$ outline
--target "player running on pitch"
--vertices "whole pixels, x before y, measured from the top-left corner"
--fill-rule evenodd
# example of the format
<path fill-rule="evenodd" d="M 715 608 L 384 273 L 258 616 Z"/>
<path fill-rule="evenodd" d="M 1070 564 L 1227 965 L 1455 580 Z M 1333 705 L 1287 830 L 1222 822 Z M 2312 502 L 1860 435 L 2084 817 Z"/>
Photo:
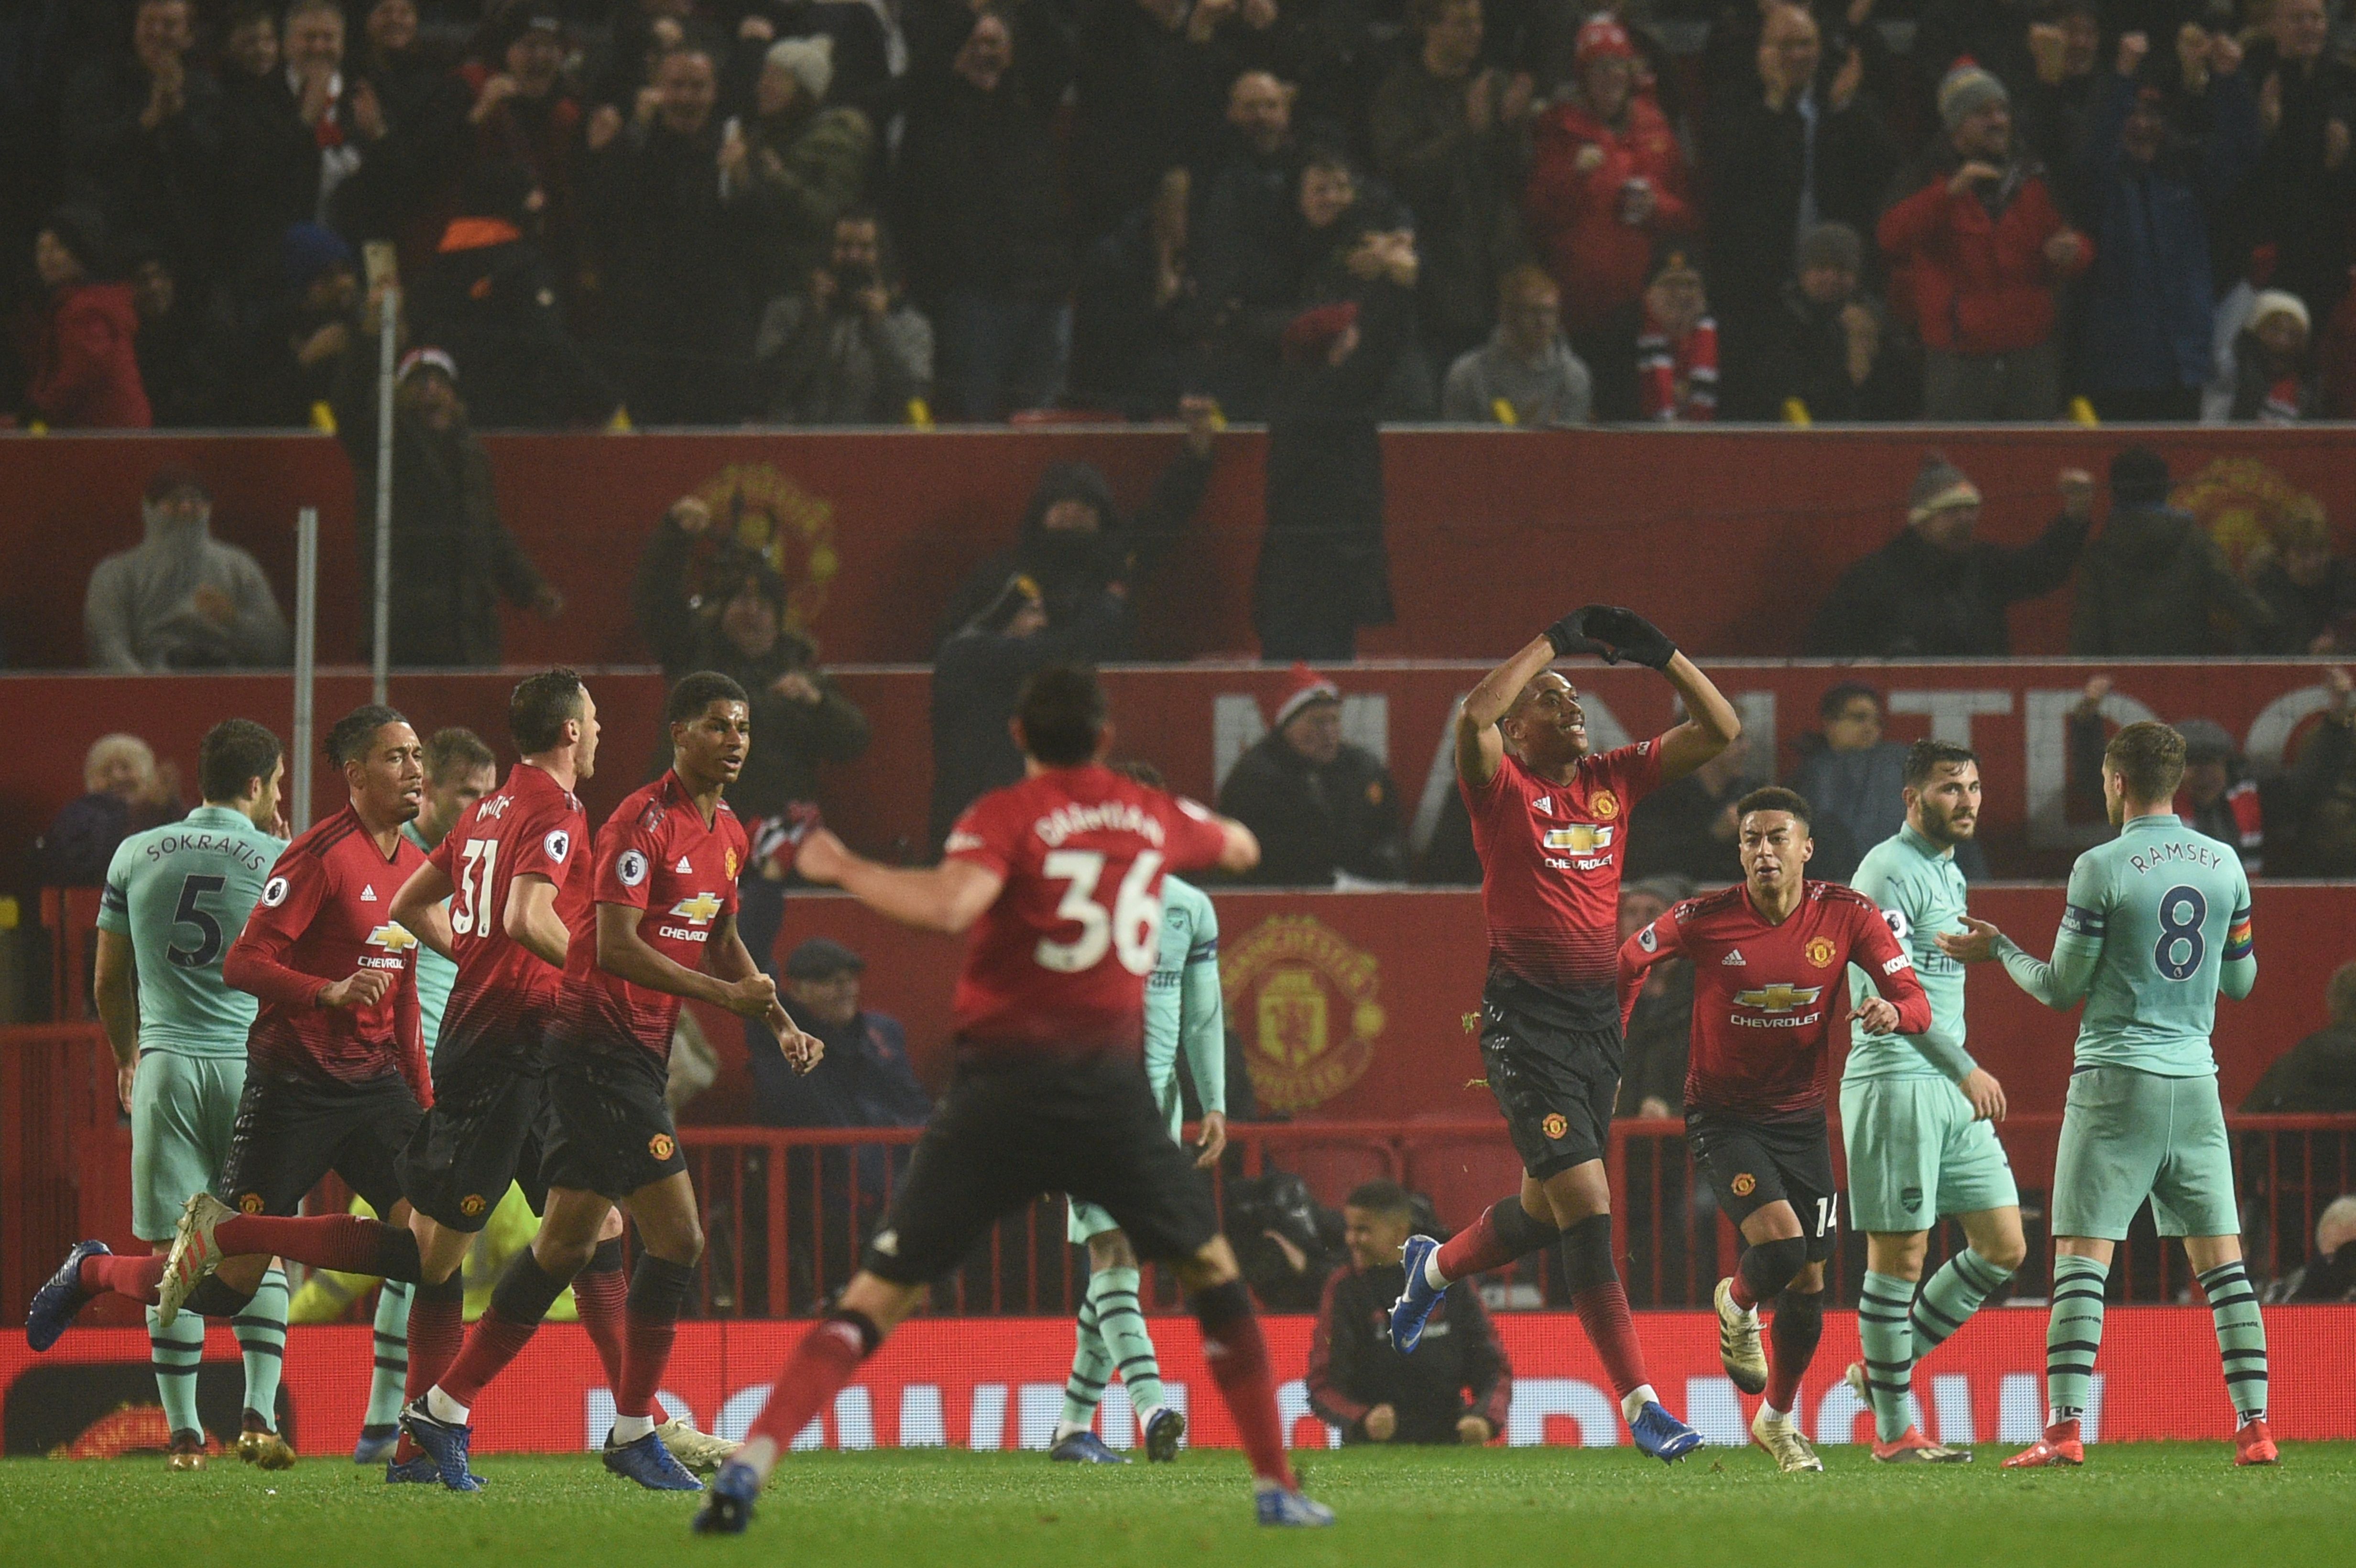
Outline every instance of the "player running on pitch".
<path fill-rule="evenodd" d="M 1988 923 L 1965 917 L 1968 934 L 1941 936 L 1946 955 L 1968 963 L 1997 958 L 2023 990 L 2056 1010 L 2084 1001 L 2056 1161 L 2051 1221 L 2055 1253 L 2048 1337 L 2049 1424 L 2040 1441 L 2005 1462 L 2008 1468 L 2083 1464 L 2082 1423 L 2103 1328 L 2104 1288 L 2113 1254 L 2147 1195 L 2160 1235 L 2179 1236 L 2211 1310 L 2226 1388 L 2237 1417 L 2236 1464 L 2274 1464 L 2279 1456 L 2266 1425 L 2267 1354 L 2256 1293 L 2242 1262 L 2232 1162 L 2211 1042 L 2218 993 L 2243 1000 L 2256 980 L 2250 888 L 2235 850 L 2183 826 L 2172 804 L 2186 765 L 2183 736 L 2169 726 L 2147 720 L 2124 726 L 2107 744 L 2101 767 L 2105 806 L 2120 837 L 2083 853 L 2073 867 L 2051 963 L 2037 960 Z"/>
<path fill-rule="evenodd" d="M 1061 1418 L 1053 1437 L 1049 1458 L 1064 1462 L 1125 1463 L 1091 1429 L 1103 1392 L 1117 1368 L 1139 1424 L 1149 1462 L 1172 1461 L 1185 1430 L 1184 1413 L 1163 1401 L 1157 1355 L 1141 1308 L 1140 1264 L 1129 1237 L 1101 1207 L 1074 1199 L 1069 1207 L 1068 1239 L 1088 1248 L 1091 1270 L 1086 1300 L 1077 1317 L 1076 1350 Z M 1213 1167 L 1226 1147 L 1226 1039 L 1215 911 L 1207 894 L 1167 873 L 1162 882 L 1162 912 L 1156 961 L 1145 989 L 1143 1053 L 1146 1074 L 1173 1142 L 1183 1136 L 1183 1109 L 1177 1077 L 1177 1058 L 1183 1047 L 1203 1109 L 1197 1170 Z M 1130 763 L 1117 771 L 1151 788 L 1162 789 L 1163 778 L 1149 763 Z"/>
<path fill-rule="evenodd" d="M 277 736 L 251 720 L 230 719 L 209 730 L 199 746 L 202 805 L 181 821 L 127 837 L 112 857 L 99 914 L 94 991 L 101 1019 L 117 1059 L 119 1096 L 132 1118 L 134 1234 L 166 1253 L 181 1210 L 192 1194 L 217 1185 L 228 1154 L 246 1072 L 247 1035 L 255 1013 L 254 999 L 222 982 L 222 954 L 262 893 L 270 866 L 286 847 L 279 801 L 285 761 Z M 235 1322 L 246 1374 L 239 1456 L 266 1470 L 288 1467 L 295 1455 L 273 1424 L 284 1353 L 287 1294 L 284 1270 L 271 1269 Z M 202 1469 L 207 1448 L 195 1391 L 206 1327 L 197 1315 L 164 1326 L 152 1305 L 147 1312 L 153 1365 L 170 1437 L 170 1468 Z M 109 1254 L 103 1243 L 80 1243 L 27 1315 L 27 1338 L 36 1351 L 47 1349 L 66 1324 L 57 1307 L 79 1307 L 81 1260 Z"/>
<path fill-rule="evenodd" d="M 86 1260 L 73 1285 L 61 1275 L 43 1289 L 61 1320 L 92 1291 L 110 1290 L 156 1305 L 158 1323 L 168 1329 L 184 1304 L 208 1317 L 242 1313 L 274 1255 L 337 1269 L 414 1280 L 419 1263 L 393 1166 L 422 1110 L 423 1051 L 412 969 L 418 938 L 389 917 L 391 896 L 423 859 L 398 829 L 418 811 L 424 778 L 417 734 L 396 710 L 373 703 L 352 710 L 329 731 L 326 754 L 342 768 L 350 795 L 348 806 L 297 837 L 276 859 L 248 922 L 223 958 L 223 979 L 261 1001 L 248 1038 L 248 1067 L 220 1182 L 234 1209 L 200 1191 L 189 1197 L 166 1258 Z M 303 1198 L 331 1169 L 391 1224 L 356 1215 L 293 1218 Z"/>
<path fill-rule="evenodd" d="M 1720 1205 L 1747 1243 L 1737 1274 L 1716 1286 L 1722 1366 L 1742 1392 L 1766 1395 L 1751 1425 L 1754 1439 L 1786 1473 L 1824 1468 L 1791 1415 L 1800 1383 L 1823 1332 L 1824 1262 L 1834 1251 L 1837 1205 L 1824 1106 L 1835 989 L 1854 960 L 1877 989 L 1856 1008 L 1858 1021 L 1869 1034 L 1922 1033 L 1932 1026 L 1931 1008 L 1905 952 L 1871 901 L 1845 887 L 1804 879 L 1813 848 L 1808 802 L 1792 791 L 1772 787 L 1751 791 L 1735 807 L 1744 882 L 1679 904 L 1630 938 L 1618 954 L 1622 1009 L 1633 1008 L 1645 968 L 1673 954 L 1692 961 L 1695 979 L 1692 1043 L 1684 1097 L 1689 1146 L 1708 1169 Z M 1758 1305 L 1774 1299 L 1772 1369 L 1762 1349 Z"/>
<path fill-rule="evenodd" d="M 1612 1380 L 1638 1449 L 1669 1462 L 1700 1445 L 1700 1436 L 1658 1403 L 1612 1251 L 1611 1195 L 1603 1157 L 1623 1058 L 1622 1018 L 1616 997 L 1617 902 L 1631 809 L 1648 793 L 1697 769 L 1740 735 L 1740 719 L 1714 685 L 1656 629 L 1627 609 L 1590 605 L 1561 620 L 1484 677 L 1464 702 L 1456 720 L 1455 767 L 1482 863 L 1490 961 L 1483 995 L 1481 1046 L 1488 1080 L 1526 1172 L 1521 1186 L 1443 1245 L 1426 1236 L 1409 1237 L 1403 1253 L 1406 1287 L 1391 1313 L 1392 1344 L 1411 1353 L 1448 1285 L 1558 1242 L 1575 1307 Z M 1549 665 L 1581 651 L 1644 664 L 1665 675 L 1691 718 L 1656 738 L 1594 755 L 1575 687 Z"/>
<path fill-rule="evenodd" d="M 594 1259 L 617 1204 L 637 1225 L 643 1248 L 628 1287 L 614 1424 L 603 1446 L 605 1467 L 652 1490 L 701 1490 L 659 1435 L 652 1407 L 703 1243 L 699 1211 L 665 1095 L 670 1040 L 682 998 L 699 999 L 768 1023 L 787 1060 L 807 1072 L 821 1047 L 794 1026 L 737 933 L 734 908 L 748 841 L 722 793 L 740 773 L 752 741 L 745 693 L 728 677 L 702 671 L 680 680 L 666 703 L 674 763 L 661 778 L 626 797 L 597 834 L 585 911 L 560 891 L 545 896 L 549 912 L 573 908 L 559 1005 L 546 1039 L 546 1097 L 552 1113 L 538 1164 L 548 1190 L 545 1216 L 532 1246 L 514 1255 L 458 1357 L 403 1413 L 402 1424 L 453 1490 L 479 1488 L 468 1464 L 472 1408 L 484 1388 L 522 1350 L 563 1288 Z M 461 893 L 453 921 L 494 915 L 466 889 L 465 862 L 451 858 Z M 457 1174 L 471 1157 L 463 1136 L 450 1153 L 456 1212 L 463 1217 L 466 1186 Z M 532 951 L 544 955 L 556 938 L 535 901 Z M 543 847 L 541 865 L 553 886 L 556 859 Z"/>
<path fill-rule="evenodd" d="M 1868 1233 L 1868 1262 L 1858 1312 L 1863 1360 L 1848 1368 L 1847 1380 L 1875 1414 L 1874 1458 L 1885 1462 L 1968 1463 L 1971 1452 L 1933 1443 L 1913 1425 L 1908 1408 L 1914 1364 L 1958 1328 L 2020 1265 L 2025 1251 L 2016 1184 L 1993 1124 L 2007 1114 L 2002 1085 L 1976 1064 L 1965 1047 L 1964 969 L 1937 946 L 1941 933 L 1954 933 L 1965 912 L 1966 886 L 1954 848 L 1975 834 L 1981 796 L 1977 758 L 1967 747 L 1925 739 L 1911 746 L 1904 769 L 1905 825 L 1864 857 L 1849 885 L 1874 903 L 1910 957 L 1931 1004 L 1932 1028 L 1918 1036 L 1875 1033 L 1856 1023 L 1839 1091 L 1852 1224 Z M 1970 1244 L 1943 1265 L 1915 1300 L 1930 1230 L 1944 1216 L 1959 1220 Z M 1869 976 L 1854 966 L 1849 972 L 1852 998 L 1860 1008 L 1873 992 Z"/>
<path fill-rule="evenodd" d="M 910 925 L 956 933 L 976 926 L 955 992 L 956 1073 L 864 1261 L 830 1314 L 799 1339 L 737 1458 L 723 1467 L 694 1525 L 699 1531 L 741 1532 L 777 1457 L 926 1296 L 927 1282 L 954 1268 L 998 1215 L 1058 1189 L 1102 1206 L 1143 1255 L 1170 1262 L 1201 1325 L 1208 1369 L 1237 1428 L 1255 1478 L 1257 1518 L 1265 1526 L 1330 1524 L 1332 1511 L 1301 1495 L 1288 1462 L 1265 1344 L 1245 1285 L 1193 1162 L 1173 1140 L 1139 1063 L 1145 983 L 1155 964 L 1163 873 L 1215 865 L 1239 871 L 1258 862 L 1258 844 L 1248 829 L 1101 766 L 1111 736 L 1101 686 L 1087 668 L 1053 665 L 1033 676 L 1017 704 L 1014 733 L 1026 756 L 1026 780 L 981 796 L 956 824 L 938 868 L 892 869 L 852 855 L 830 832 L 814 832 L 798 849 L 798 869 L 809 880 L 838 884 L 880 912 Z"/>

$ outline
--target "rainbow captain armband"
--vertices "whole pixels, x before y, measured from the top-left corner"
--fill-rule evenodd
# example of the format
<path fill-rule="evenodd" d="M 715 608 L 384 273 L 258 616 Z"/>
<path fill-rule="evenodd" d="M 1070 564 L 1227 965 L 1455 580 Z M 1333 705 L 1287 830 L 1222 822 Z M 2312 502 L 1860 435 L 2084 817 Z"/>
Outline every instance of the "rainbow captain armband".
<path fill-rule="evenodd" d="M 2227 963 L 2250 957 L 2254 952 L 2254 939 L 2252 912 L 2245 909 L 2235 912 L 2229 926 L 2223 957 Z"/>

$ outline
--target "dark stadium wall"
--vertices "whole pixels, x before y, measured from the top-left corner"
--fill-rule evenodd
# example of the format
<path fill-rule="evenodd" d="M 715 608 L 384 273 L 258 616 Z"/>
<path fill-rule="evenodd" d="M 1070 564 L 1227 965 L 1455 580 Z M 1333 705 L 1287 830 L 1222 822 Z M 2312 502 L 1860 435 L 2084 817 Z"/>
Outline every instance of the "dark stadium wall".
<path fill-rule="evenodd" d="M 2304 495 L 2338 519 L 2356 516 L 2356 475 L 2342 431 L 2219 429 L 2126 433 L 2049 427 L 2015 430 L 1483 432 L 1395 430 L 1384 437 L 1397 625 L 1367 633 L 1363 652 L 1423 657 L 1496 657 L 1583 598 L 1639 605 L 1697 654 L 1794 655 L 1835 574 L 1895 533 L 1921 454 L 1934 446 L 1964 466 L 1986 495 L 1985 538 L 2026 542 L 2054 516 L 2059 468 L 2102 469 L 2130 438 L 2157 444 L 2180 480 L 2179 496 L 2234 541 Z M 504 518 L 572 604 L 559 623 L 509 612 L 507 652 L 516 661 L 632 662 L 647 656 L 628 613 L 631 576 L 648 531 L 670 500 L 697 491 L 753 535 L 778 537 L 780 564 L 828 657 L 839 662 L 926 660 L 941 608 L 967 571 L 1011 541 L 1037 478 L 1055 462 L 1097 462 L 1126 507 L 1141 507 L 1178 439 L 1166 432 L 1060 431 L 488 436 Z M 293 435 L 0 437 L 0 633 L 16 667 L 72 667 L 82 660 L 81 593 L 95 563 L 139 539 L 139 491 L 161 462 L 187 463 L 213 485 L 218 534 L 254 550 L 291 607 L 294 512 L 306 503 L 322 509 L 322 654 L 351 657 L 362 633 L 350 469 L 332 438 Z M 1170 559 L 1141 591 L 1142 654 L 1173 659 L 1250 651 L 1249 591 L 1260 533 L 1262 437 L 1226 435 L 1205 507 Z M 2067 590 L 2016 612 L 2015 650 L 2052 655 L 2065 645 Z"/>

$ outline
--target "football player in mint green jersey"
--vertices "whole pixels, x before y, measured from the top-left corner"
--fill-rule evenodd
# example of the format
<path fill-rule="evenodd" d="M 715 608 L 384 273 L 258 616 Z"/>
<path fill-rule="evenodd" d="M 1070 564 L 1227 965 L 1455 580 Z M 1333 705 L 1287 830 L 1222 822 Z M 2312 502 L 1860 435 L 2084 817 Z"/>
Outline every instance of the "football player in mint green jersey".
<path fill-rule="evenodd" d="M 168 1251 L 181 1208 L 195 1191 L 212 1189 L 228 1153 L 245 1079 L 247 1036 L 258 1004 L 222 981 L 221 956 L 244 924 L 285 841 L 278 806 L 285 760 L 277 736 L 253 721 L 233 718 L 214 727 L 200 742 L 199 772 L 204 804 L 181 821 L 129 837 L 112 857 L 98 917 L 95 987 L 100 1015 L 119 1065 L 119 1093 L 132 1118 L 134 1232 L 159 1253 Z M 245 1402 L 238 1445 L 241 1457 L 273 1470 L 293 1465 L 295 1454 L 274 1428 L 288 1296 L 284 1269 L 273 1266 L 234 1323 L 245 1363 Z M 197 1404 L 197 1381 L 203 1357 L 204 1319 L 190 1312 L 166 1328 L 148 1307 L 151 1357 L 168 1429 L 173 1470 L 202 1468 L 207 1445 Z"/>
<path fill-rule="evenodd" d="M 1092 1430 L 1098 1404 L 1114 1371 L 1118 1370 L 1143 1437 L 1149 1461 L 1171 1461 L 1185 1429 L 1184 1413 L 1164 1401 L 1156 1352 L 1141 1309 L 1140 1268 L 1133 1246 L 1107 1211 L 1092 1204 L 1072 1200 L 1067 1231 L 1069 1241 L 1087 1246 L 1091 1271 L 1086 1298 L 1077 1317 L 1076 1350 L 1061 1418 L 1052 1436 L 1050 1458 L 1083 1463 L 1125 1463 Z M 1198 1168 L 1213 1166 L 1225 1148 L 1226 1071 L 1224 1008 L 1217 958 L 1218 931 L 1215 912 L 1209 896 L 1175 876 L 1163 877 L 1163 906 L 1155 965 L 1148 977 L 1144 1003 L 1144 1066 L 1174 1141 L 1183 1136 L 1183 1112 L 1176 1063 L 1183 1049 L 1203 1107 Z M 1144 763 L 1130 763 L 1121 770 L 1155 788 L 1163 787 L 1160 773 Z"/>
<path fill-rule="evenodd" d="M 472 730 L 450 726 L 434 732 L 424 746 L 425 788 L 418 816 L 401 827 L 401 833 L 429 855 L 477 801 L 498 787 L 498 757 Z M 408 1328 L 414 1285 L 390 1279 L 380 1282 L 374 1322 L 375 1345 L 370 1392 L 354 1456 L 356 1465 L 369 1466 L 390 1459 L 399 1439 L 398 1414 L 403 1402 L 408 1365 Z M 423 944 L 416 953 L 415 976 L 423 1042 L 430 1059 L 456 974 L 455 965 Z M 367 1212 L 366 1206 L 354 1200 L 354 1212 Z"/>
<path fill-rule="evenodd" d="M 1959 933 L 1967 891 L 1954 851 L 1975 834 L 1982 795 L 1977 759 L 1968 747 L 1923 739 L 1907 752 L 1902 789 L 1907 818 L 1898 833 L 1869 851 L 1850 880 L 1854 889 L 1874 901 L 1910 957 L 1932 1004 L 1933 1029 L 1922 1036 L 1874 1034 L 1856 1025 L 1841 1083 L 1841 1121 L 1847 1154 L 1852 1223 L 1868 1233 L 1868 1262 L 1858 1311 L 1863 1360 L 1848 1368 L 1847 1380 L 1875 1413 L 1874 1457 L 1881 1462 L 1969 1462 L 1971 1453 L 1931 1441 L 1914 1425 L 1910 1409 L 1913 1368 L 2010 1277 L 2025 1255 L 2017 1187 L 1992 1124 L 2006 1115 L 2003 1087 L 1965 1049 L 1964 966 L 1939 950 L 1938 933 Z M 1941 1216 L 1959 1219 L 1970 1244 L 1943 1264 L 1916 1300 L 1931 1228 Z M 1858 1003 L 1875 994 L 1863 971 L 1851 966 L 1851 989 Z"/>
<path fill-rule="evenodd" d="M 2244 999 L 2256 981 L 2250 888 L 2235 851 L 2182 825 L 2171 805 L 2185 768 L 2185 741 L 2175 729 L 2147 720 L 2125 726 L 2110 741 L 2102 762 L 2105 805 L 2120 837 L 2081 856 L 2073 869 L 2051 963 L 2038 961 L 1987 923 L 1965 918 L 1970 934 L 1939 938 L 1948 956 L 1968 962 L 1997 957 L 2022 989 L 2058 1010 L 2085 1000 L 2056 1161 L 2051 1213 L 2055 1255 L 2048 1338 L 2049 1424 L 2041 1440 L 2007 1462 L 2008 1468 L 2080 1464 L 2110 1260 L 2147 1195 L 2160 1235 L 2179 1236 L 2211 1310 L 2227 1392 L 2237 1416 L 2236 1463 L 2270 1465 L 2279 1456 L 2266 1428 L 2267 1356 L 2255 1291 L 2243 1264 L 2231 1157 L 2211 1043 L 2218 993 Z"/>

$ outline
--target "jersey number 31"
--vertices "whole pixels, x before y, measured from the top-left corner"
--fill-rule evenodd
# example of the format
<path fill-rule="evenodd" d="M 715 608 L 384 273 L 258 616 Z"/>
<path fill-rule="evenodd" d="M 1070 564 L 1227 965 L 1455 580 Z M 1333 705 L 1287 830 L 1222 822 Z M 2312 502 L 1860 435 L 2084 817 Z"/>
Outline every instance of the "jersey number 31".
<path fill-rule="evenodd" d="M 1095 966 L 1111 948 L 1125 969 L 1140 977 L 1150 974 L 1155 962 L 1161 915 L 1160 900 L 1153 891 L 1163 858 L 1155 850 L 1141 851 L 1132 863 L 1109 910 L 1096 898 L 1107 857 L 1095 850 L 1055 850 L 1046 855 L 1042 867 L 1044 877 L 1067 883 L 1055 912 L 1058 919 L 1081 928 L 1075 941 L 1062 942 L 1042 937 L 1033 955 L 1041 966 L 1058 973 L 1076 973 Z"/>

